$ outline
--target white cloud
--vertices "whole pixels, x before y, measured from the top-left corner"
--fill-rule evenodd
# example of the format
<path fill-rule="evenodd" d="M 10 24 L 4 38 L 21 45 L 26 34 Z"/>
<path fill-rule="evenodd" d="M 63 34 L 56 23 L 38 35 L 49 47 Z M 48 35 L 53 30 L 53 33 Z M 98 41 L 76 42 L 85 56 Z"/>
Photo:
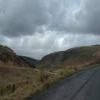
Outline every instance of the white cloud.
<path fill-rule="evenodd" d="M 26 36 L 18 38 L 5 38 L 5 41 L 1 43 L 7 45 L 13 49 L 18 53 L 16 54 L 24 55 L 39 59 L 45 55 L 52 52 L 65 50 L 70 48 L 84 45 L 91 45 L 100 44 L 100 36 L 96 35 L 93 35 L 93 33 L 90 37 L 90 34 L 71 34 L 73 33 L 65 34 L 57 34 L 56 32 L 52 32 L 48 31 L 49 34 L 45 33 L 44 34 L 40 34 L 38 33 L 31 36 Z"/>

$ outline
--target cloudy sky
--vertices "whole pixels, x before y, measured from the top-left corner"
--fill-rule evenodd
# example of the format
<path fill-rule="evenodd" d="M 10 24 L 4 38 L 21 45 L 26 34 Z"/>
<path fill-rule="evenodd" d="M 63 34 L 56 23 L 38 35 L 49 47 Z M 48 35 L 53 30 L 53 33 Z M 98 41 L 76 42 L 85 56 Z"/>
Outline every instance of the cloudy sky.
<path fill-rule="evenodd" d="M 51 52 L 63 50 L 74 47 L 78 46 L 89 45 L 100 44 L 100 0 L 0 0 L 0 43 L 8 46 L 15 50 L 18 54 L 36 58 L 39 59 L 45 55 Z"/>

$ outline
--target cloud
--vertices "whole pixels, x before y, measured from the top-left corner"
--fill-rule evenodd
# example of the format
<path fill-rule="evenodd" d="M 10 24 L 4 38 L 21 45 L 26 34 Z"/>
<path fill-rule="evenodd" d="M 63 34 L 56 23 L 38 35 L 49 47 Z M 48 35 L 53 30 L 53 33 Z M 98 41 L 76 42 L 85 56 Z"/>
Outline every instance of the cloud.
<path fill-rule="evenodd" d="M 72 0 L 31 0 L 8 0 L 10 1 L 4 0 L 0 0 L 0 34 L 2 34 L 8 36 L 18 36 L 29 35 L 33 34 L 37 32 L 44 33 L 45 29 L 47 31 L 53 31 L 63 33 L 63 32 L 67 34 L 68 32 L 75 33 L 100 33 L 100 27 L 99 29 L 100 23 L 99 19 L 100 17 L 100 5 L 99 7 L 100 1 L 98 0 L 76 0 L 78 1 Z"/>
<path fill-rule="evenodd" d="M 80 9 L 76 14 L 77 26 L 77 30 L 78 28 L 80 32 L 89 33 L 100 34 L 100 26 L 99 28 L 100 24 L 100 19 L 99 21 L 100 17 L 100 8 L 99 3 L 100 5 L 100 0 L 91 0 L 93 1 L 89 0 L 84 0 L 81 2 L 81 6 Z"/>
<path fill-rule="evenodd" d="M 6 1 L 8 0 L 1 0 L 0 9 L 1 12 L 0 17 L 0 31 L 1 31 L 0 33 L 4 35 L 15 36 L 24 35 L 28 34 L 28 35 L 33 33 L 35 32 L 42 27 L 47 24 L 48 24 L 49 20 L 50 20 L 49 17 L 50 16 L 47 10 L 48 10 L 46 4 L 44 3 L 47 3 L 40 0 L 12 0 Z M 47 0 L 43 0 L 45 1 Z"/>
<path fill-rule="evenodd" d="M 1 10 L 0 17 L 0 33 L 7 36 L 16 36 L 29 35 L 38 32 L 42 33 L 46 30 L 45 29 L 48 31 L 66 31 L 64 30 L 68 31 L 72 30 L 73 18 L 73 10 L 77 8 L 78 7 L 76 7 L 79 0 L 76 2 L 74 2 L 74 0 L 42 0 L 44 1 L 38 0 L 10 0 L 8 1 L 0 0 L 0 12 Z"/>
<path fill-rule="evenodd" d="M 31 36 L 28 36 L 13 38 L 14 39 L 6 37 L 3 42 L 1 43 L 10 47 L 15 51 L 17 52 L 17 54 L 31 57 L 39 59 L 44 56 L 48 54 L 49 53 L 53 52 L 58 51 L 66 50 L 70 48 L 84 45 L 87 45 L 100 44 L 100 37 L 96 35 L 94 35 L 92 34 L 90 38 L 90 34 L 72 34 L 74 33 L 70 34 L 71 33 L 67 34 L 58 34 L 54 32 L 53 33 L 49 31 L 43 34 L 40 34 L 38 33 Z"/>
<path fill-rule="evenodd" d="M 100 0 L 76 0 L 78 1 L 72 0 L 0 0 L 0 43 L 7 45 L 14 49 L 18 54 L 24 55 L 37 58 L 40 58 L 45 55 L 51 52 L 63 50 L 65 50 L 69 48 L 77 46 L 86 45 L 99 44 L 100 42 L 100 35 L 99 37 L 100 31 L 100 27 L 99 29 L 100 23 L 100 19 L 99 21 L 100 15 L 100 8 L 99 3 L 100 5 Z"/>

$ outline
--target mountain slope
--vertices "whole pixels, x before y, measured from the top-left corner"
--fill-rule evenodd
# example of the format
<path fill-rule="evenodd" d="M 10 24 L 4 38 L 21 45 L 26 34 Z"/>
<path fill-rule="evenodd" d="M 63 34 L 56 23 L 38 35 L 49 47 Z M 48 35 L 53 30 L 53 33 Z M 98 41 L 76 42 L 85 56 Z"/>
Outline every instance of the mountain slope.
<path fill-rule="evenodd" d="M 96 63 L 100 63 L 100 46 L 98 45 L 93 45 L 95 46 L 90 46 L 80 47 L 74 48 L 64 51 L 63 51 L 52 53 L 42 58 L 42 60 L 40 62 L 39 66 L 46 67 L 51 67 L 49 68 L 54 67 L 61 67 L 59 66 L 69 67 L 78 66 L 91 64 Z"/>
<path fill-rule="evenodd" d="M 20 58 L 21 59 L 31 67 L 35 68 L 36 66 L 39 62 L 40 61 L 32 58 L 31 58 L 23 56 L 19 56 Z"/>
<path fill-rule="evenodd" d="M 35 68 L 35 66 L 38 61 L 34 59 L 26 57 L 16 55 L 16 53 L 11 49 L 5 46 L 0 45 L 0 66 L 12 66 L 25 67 L 31 67 Z"/>

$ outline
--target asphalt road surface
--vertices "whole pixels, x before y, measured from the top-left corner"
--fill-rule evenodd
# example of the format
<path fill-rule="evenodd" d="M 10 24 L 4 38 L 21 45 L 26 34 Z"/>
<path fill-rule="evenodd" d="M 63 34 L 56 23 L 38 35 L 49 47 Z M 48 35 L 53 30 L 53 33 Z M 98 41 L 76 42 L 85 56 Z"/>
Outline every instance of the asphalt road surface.
<path fill-rule="evenodd" d="M 89 70 L 78 73 L 74 75 L 69 78 L 64 80 L 48 90 L 49 91 L 46 91 L 38 95 L 30 97 L 30 99 L 28 100 L 100 100 L 100 68 L 98 67 L 99 68 L 94 68 Z"/>

